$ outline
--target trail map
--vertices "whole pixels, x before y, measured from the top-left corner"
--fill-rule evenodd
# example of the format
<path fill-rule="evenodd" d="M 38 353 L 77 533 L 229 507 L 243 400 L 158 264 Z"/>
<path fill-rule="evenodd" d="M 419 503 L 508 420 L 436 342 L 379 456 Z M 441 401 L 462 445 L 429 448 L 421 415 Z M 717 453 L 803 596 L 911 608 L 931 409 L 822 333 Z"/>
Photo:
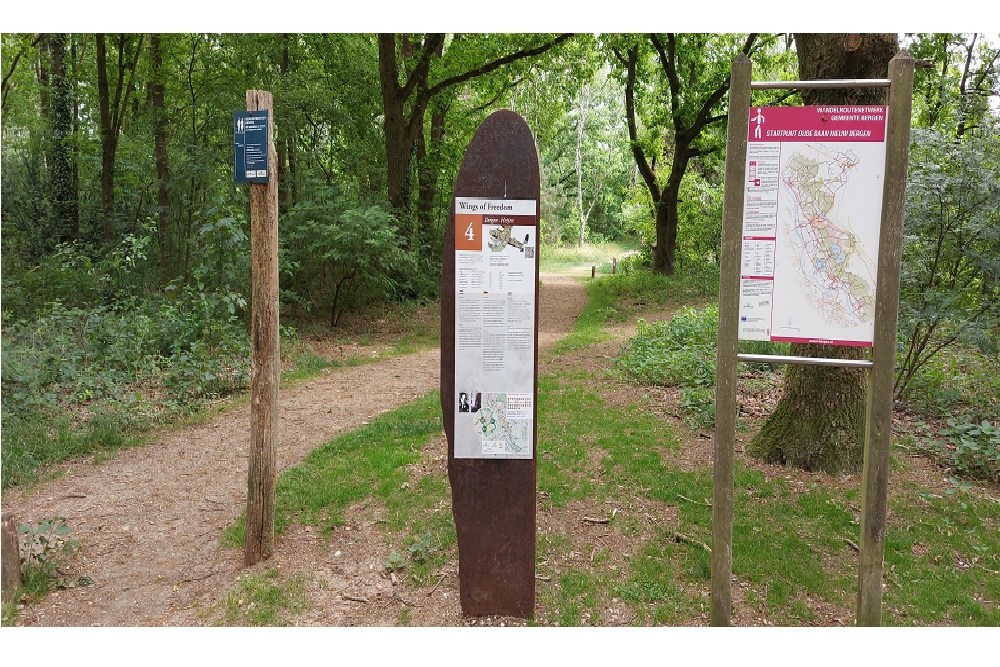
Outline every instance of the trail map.
<path fill-rule="evenodd" d="M 874 326 L 873 317 L 885 150 L 885 108 L 880 106 L 851 106 L 847 107 L 768 107 L 751 109 L 749 121 L 740 304 L 740 339 L 871 346 Z"/>

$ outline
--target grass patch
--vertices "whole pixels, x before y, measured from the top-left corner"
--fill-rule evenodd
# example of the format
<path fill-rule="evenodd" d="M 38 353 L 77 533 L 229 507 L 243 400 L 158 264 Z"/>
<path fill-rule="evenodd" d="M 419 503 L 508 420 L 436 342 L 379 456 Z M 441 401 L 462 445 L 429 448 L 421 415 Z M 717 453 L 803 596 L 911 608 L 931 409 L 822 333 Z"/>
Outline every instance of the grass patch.
<path fill-rule="evenodd" d="M 398 491 L 407 478 L 406 466 L 417 461 L 421 447 L 431 438 L 439 435 L 442 429 L 440 405 L 437 390 L 403 407 L 380 415 L 357 430 L 344 434 L 313 450 L 300 465 L 285 470 L 278 479 L 276 489 L 275 528 L 279 535 L 293 519 L 301 524 L 321 526 L 326 535 L 335 526 L 344 524 L 344 510 L 353 502 L 373 495 L 384 500 Z M 223 544 L 241 547 L 245 541 L 245 529 L 239 520 L 225 531 Z"/>
<path fill-rule="evenodd" d="M 554 346 L 553 354 L 561 354 L 606 340 L 610 337 L 603 329 L 607 325 L 625 321 L 634 314 L 653 307 L 663 307 L 705 302 L 707 298 L 718 297 L 718 274 L 715 266 L 667 276 L 644 270 L 639 270 L 593 280 L 586 279 L 588 301 L 571 332 Z"/>
<path fill-rule="evenodd" d="M 305 610 L 307 605 L 302 578 L 297 577 L 288 579 L 280 578 L 277 570 L 272 568 L 262 573 L 247 575 L 240 580 L 237 586 L 226 598 L 224 624 L 228 626 L 255 627 L 289 626 L 294 616 Z"/>
<path fill-rule="evenodd" d="M 38 480 L 41 469 L 71 458 L 92 455 L 106 457 L 123 448 L 143 442 L 141 436 L 122 427 L 121 420 L 112 414 L 99 414 L 94 416 L 83 425 L 76 424 L 68 415 L 52 415 L 48 413 L 35 413 L 24 416 L 18 415 L 7 415 L 3 421 L 2 472 L 2 488 L 30 484 Z"/>
<path fill-rule="evenodd" d="M 623 245 L 611 242 L 598 244 L 586 244 L 581 248 L 574 246 L 553 246 L 545 243 L 540 246 L 540 271 L 554 273 L 589 272 L 592 266 L 596 266 L 610 274 L 612 258 L 616 258 L 620 260 L 633 250 Z"/>
<path fill-rule="evenodd" d="M 1000 621 L 1000 503 L 976 495 L 970 491 L 958 489 L 949 495 L 933 494 L 911 483 L 890 498 L 892 516 L 887 526 L 885 545 L 885 578 L 887 585 L 883 602 L 883 623 L 903 625 L 926 624 L 952 624 L 996 627 Z"/>

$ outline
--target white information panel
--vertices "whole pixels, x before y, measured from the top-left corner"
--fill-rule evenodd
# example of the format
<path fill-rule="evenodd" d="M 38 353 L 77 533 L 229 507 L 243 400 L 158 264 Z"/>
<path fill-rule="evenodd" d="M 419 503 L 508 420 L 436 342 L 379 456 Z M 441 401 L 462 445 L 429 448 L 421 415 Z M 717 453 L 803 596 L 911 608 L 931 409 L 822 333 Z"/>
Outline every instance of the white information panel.
<path fill-rule="evenodd" d="M 535 317 L 537 226 L 537 200 L 455 198 L 455 393 L 454 458 L 491 458 L 530 459 L 533 455 L 536 326 Z"/>
<path fill-rule="evenodd" d="M 739 332 L 739 339 L 871 346 L 874 329 L 874 304 L 885 155 L 885 106 L 751 107 L 750 111 L 744 205 Z"/>

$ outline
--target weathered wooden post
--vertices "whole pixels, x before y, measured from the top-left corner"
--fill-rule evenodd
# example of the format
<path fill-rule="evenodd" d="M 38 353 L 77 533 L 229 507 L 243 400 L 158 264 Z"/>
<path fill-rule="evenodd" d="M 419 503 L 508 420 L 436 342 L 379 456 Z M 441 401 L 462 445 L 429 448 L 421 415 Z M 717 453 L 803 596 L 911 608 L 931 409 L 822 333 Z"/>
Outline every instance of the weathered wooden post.
<path fill-rule="evenodd" d="M 591 277 L 592 279 L 596 277 L 596 266 L 592 265 L 592 272 Z"/>
<path fill-rule="evenodd" d="M 5 604 L 11 601 L 14 591 L 22 584 L 20 558 L 20 549 L 15 520 L 12 513 L 6 512 L 2 514 L 2 529 L 0 529 L 0 548 L 2 552 L 0 559 L 2 574 L 0 578 L 0 588 L 2 588 L 2 602 Z"/>
<path fill-rule="evenodd" d="M 879 625 L 880 617 L 895 349 L 914 60 L 903 50 L 890 63 L 889 79 L 869 79 L 751 82 L 749 60 L 742 56 L 734 61 L 730 98 L 720 293 L 716 399 L 717 407 L 713 495 L 712 624 L 729 625 L 731 597 L 733 503 L 733 445 L 735 441 L 737 361 L 869 369 L 862 496 L 857 625 Z M 851 257 L 875 274 L 874 296 L 856 296 L 846 317 L 823 317 L 822 310 L 836 306 L 830 299 L 795 304 L 790 297 L 808 278 L 788 255 L 800 252 L 788 230 L 792 223 L 809 224 L 820 219 L 827 230 L 839 231 L 837 258 L 845 264 L 840 270 L 851 276 Z M 749 107 L 751 89 L 838 89 L 842 88 L 890 88 L 889 105 L 827 105 L 800 107 Z M 747 354 L 738 353 L 737 340 L 746 339 L 873 347 L 871 360 Z M 792 197 L 798 180 L 827 194 L 831 200 L 818 215 L 779 202 Z M 857 233 L 826 219 L 836 200 L 850 214 Z M 858 169 L 869 189 L 847 189 L 846 171 Z M 831 154 L 839 156 L 827 174 L 808 168 Z M 778 171 L 784 155 L 791 165 L 807 165 L 782 179 Z M 811 265 L 821 271 L 834 262 L 819 254 Z M 880 209 L 873 206 L 871 193 L 872 186 L 881 188 Z M 813 144 L 827 147 L 818 158 L 810 157 Z M 851 289 L 870 285 L 858 276 Z M 877 255 L 878 264 L 870 268 L 865 258 Z M 836 281 L 828 282 L 827 289 L 841 289 Z M 806 250 L 824 253 L 822 245 Z M 835 186 L 838 198 L 828 191 Z"/>
<path fill-rule="evenodd" d="M 534 614 L 535 592 L 537 381 L 538 257 L 539 170 L 534 141 L 525 121 L 514 112 L 503 110 L 490 115 L 479 127 L 468 148 L 457 176 L 445 239 L 442 274 L 441 339 L 441 402 L 449 453 L 448 466 L 459 553 L 460 599 L 463 613 L 469 616 L 496 615 L 530 617 Z"/>
<path fill-rule="evenodd" d="M 616 275 L 617 267 L 617 259 L 615 256 L 612 261 L 612 275 Z"/>
<path fill-rule="evenodd" d="M 276 444 L 277 402 L 280 372 L 278 326 L 279 322 L 278 301 L 278 185 L 276 175 L 276 157 L 273 139 L 273 100 L 271 92 L 252 90 L 246 92 L 247 112 L 266 112 L 266 172 L 262 177 L 258 171 L 250 185 L 252 310 L 251 317 L 251 412 L 244 563 L 248 566 L 270 557 L 273 551 L 276 470 Z"/>
<path fill-rule="evenodd" d="M 887 108 L 886 152 L 879 247 L 879 264 L 876 279 L 875 309 L 872 360 L 867 397 L 867 414 L 862 487 L 862 503 L 857 622 L 858 626 L 879 626 L 881 621 L 882 579 L 887 500 L 889 452 L 891 439 L 895 354 L 897 333 L 901 259 L 913 83 L 915 59 L 904 49 L 889 62 L 890 87 Z"/>
<path fill-rule="evenodd" d="M 712 527 L 713 536 L 711 560 L 711 624 L 718 626 L 729 626 L 731 611 L 731 590 L 735 435 L 737 415 L 737 372 L 738 312 L 740 284 L 740 256 L 744 209 L 744 162 L 747 148 L 746 115 L 750 100 L 751 62 L 747 56 L 741 54 L 733 61 L 729 99 L 729 114 L 727 130 L 727 150 L 722 241 L 722 263 L 720 273 L 719 319 L 717 346 L 716 405 L 716 424 L 714 441 Z"/>

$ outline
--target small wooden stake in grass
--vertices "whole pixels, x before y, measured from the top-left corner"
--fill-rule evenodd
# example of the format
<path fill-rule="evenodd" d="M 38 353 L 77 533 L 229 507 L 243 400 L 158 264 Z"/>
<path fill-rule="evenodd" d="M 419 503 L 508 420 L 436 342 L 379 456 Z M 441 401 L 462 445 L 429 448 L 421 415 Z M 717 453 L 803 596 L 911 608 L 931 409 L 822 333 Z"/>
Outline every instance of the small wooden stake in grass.
<path fill-rule="evenodd" d="M 268 111 L 268 183 L 250 185 L 252 311 L 251 320 L 251 412 L 244 564 L 250 566 L 270 557 L 273 549 L 276 470 L 276 423 L 279 374 L 278 305 L 278 191 L 276 161 L 273 139 L 273 100 L 271 92 L 251 90 L 246 93 L 247 111 Z"/>
<path fill-rule="evenodd" d="M 0 588 L 2 588 L 2 600 L 4 604 L 11 601 L 14 591 L 22 585 L 19 546 L 15 520 L 12 513 L 3 513 L 2 518 L 2 547 L 2 578 L 0 578 Z"/>

